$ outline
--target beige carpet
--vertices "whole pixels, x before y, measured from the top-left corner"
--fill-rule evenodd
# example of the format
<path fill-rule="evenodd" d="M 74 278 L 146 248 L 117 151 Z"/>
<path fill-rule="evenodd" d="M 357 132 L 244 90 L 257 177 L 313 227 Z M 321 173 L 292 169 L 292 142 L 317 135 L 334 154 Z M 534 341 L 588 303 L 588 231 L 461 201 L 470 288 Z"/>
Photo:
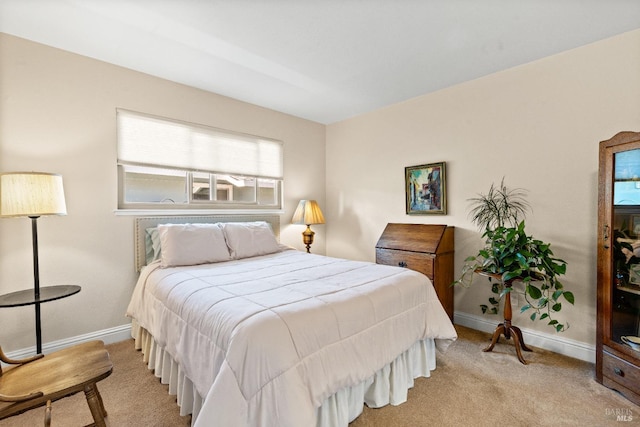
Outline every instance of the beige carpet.
<path fill-rule="evenodd" d="M 530 363 L 526 367 L 518 362 L 512 343 L 503 339 L 490 354 L 481 351 L 488 343 L 490 335 L 457 326 L 460 337 L 445 354 L 438 354 L 438 367 L 428 379 L 417 379 L 406 404 L 375 409 L 365 408 L 363 414 L 349 427 L 437 426 L 640 426 L 640 408 L 594 381 L 594 365 L 535 348 L 533 353 L 525 353 L 525 357 Z M 143 364 L 141 354 L 133 349 L 132 340 L 108 346 L 114 365 L 114 373 L 99 385 L 109 415 L 108 420 L 111 427 L 146 426 L 190 426 L 190 417 L 180 417 L 175 400 Z M 92 420 L 83 395 L 79 394 L 53 403 L 53 427 L 74 427 L 89 424 Z M 42 426 L 44 409 L 40 408 L 0 422 L 0 426 Z M 631 416 L 632 421 L 616 421 L 616 414 Z"/>
<path fill-rule="evenodd" d="M 417 426 L 510 426 L 636 426 L 640 425 L 640 408 L 622 397 L 615 392 L 602 386 L 595 381 L 595 368 L 593 364 L 581 361 L 536 348 L 533 353 L 523 352 L 525 359 L 530 363 L 525 366 L 518 361 L 512 341 L 501 339 L 492 352 L 486 353 L 482 351 L 490 342 L 491 335 L 462 327 L 456 326 L 460 338 L 443 354 L 438 356 L 438 366 L 429 378 L 417 379 L 414 388 L 409 391 L 408 401 L 402 405 L 371 409 L 366 407 L 362 415 L 352 423 L 350 427 Z M 616 421 L 615 411 L 632 415 L 632 421 L 624 422 Z"/>
<path fill-rule="evenodd" d="M 113 374 L 97 384 L 108 414 L 108 425 L 112 427 L 152 427 L 191 426 L 191 416 L 180 417 L 175 397 L 168 394 L 168 386 L 162 385 L 143 362 L 141 352 L 134 350 L 133 340 L 128 340 L 107 346 L 114 366 Z M 80 427 L 91 424 L 93 420 L 83 393 L 79 393 L 52 403 L 52 427 Z M 29 427 L 44 426 L 44 408 L 38 408 L 22 414 L 0 421 L 2 427 Z"/>

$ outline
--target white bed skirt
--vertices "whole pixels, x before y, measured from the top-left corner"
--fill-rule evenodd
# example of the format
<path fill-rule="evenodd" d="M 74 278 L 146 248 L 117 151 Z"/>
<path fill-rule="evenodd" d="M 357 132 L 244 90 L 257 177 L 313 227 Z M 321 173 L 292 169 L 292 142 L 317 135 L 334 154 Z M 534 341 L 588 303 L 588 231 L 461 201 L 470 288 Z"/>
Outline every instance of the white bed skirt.
<path fill-rule="evenodd" d="M 429 338 L 418 342 L 368 379 L 352 387 L 343 388 L 325 400 L 318 410 L 317 427 L 345 427 L 362 413 L 364 404 L 370 407 L 378 408 L 388 404 L 397 405 L 404 403 L 407 399 L 408 389 L 413 387 L 414 379 L 420 377 L 430 377 L 430 372 L 436 368 L 435 344 L 433 339 Z M 135 341 L 135 348 L 142 351 L 144 361 L 162 383 L 169 385 L 169 394 L 176 396 L 181 416 L 192 414 L 192 425 L 194 424 L 202 405 L 202 399 L 189 378 L 182 372 L 181 368 L 163 348 L 157 344 L 150 333 L 138 325 L 135 319 L 132 323 L 132 336 Z"/>

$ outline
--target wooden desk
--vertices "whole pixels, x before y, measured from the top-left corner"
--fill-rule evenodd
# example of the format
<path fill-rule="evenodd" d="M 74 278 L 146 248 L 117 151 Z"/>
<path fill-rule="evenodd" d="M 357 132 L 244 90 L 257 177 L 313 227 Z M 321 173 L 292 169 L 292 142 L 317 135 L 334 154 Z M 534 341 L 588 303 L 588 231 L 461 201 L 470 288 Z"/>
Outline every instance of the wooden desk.
<path fill-rule="evenodd" d="M 451 285 L 453 281 L 454 253 L 454 227 L 443 225 L 389 223 L 376 244 L 376 263 L 404 267 L 420 272 L 427 276 L 432 282 L 438 297 L 449 317 L 453 322 L 454 310 L 454 290 Z"/>

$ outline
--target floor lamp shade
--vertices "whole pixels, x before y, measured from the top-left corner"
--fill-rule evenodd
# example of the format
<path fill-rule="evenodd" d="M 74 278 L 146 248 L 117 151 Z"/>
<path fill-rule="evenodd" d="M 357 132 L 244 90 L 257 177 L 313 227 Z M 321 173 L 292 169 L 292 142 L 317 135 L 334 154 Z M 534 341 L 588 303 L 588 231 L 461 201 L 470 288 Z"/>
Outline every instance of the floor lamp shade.
<path fill-rule="evenodd" d="M 19 172 L 17 173 L 9 173 L 0 175 L 0 215 L 4 217 L 15 217 L 24 216 L 35 217 L 45 215 L 67 215 L 63 186 L 62 177 L 56 174 L 33 172 Z"/>

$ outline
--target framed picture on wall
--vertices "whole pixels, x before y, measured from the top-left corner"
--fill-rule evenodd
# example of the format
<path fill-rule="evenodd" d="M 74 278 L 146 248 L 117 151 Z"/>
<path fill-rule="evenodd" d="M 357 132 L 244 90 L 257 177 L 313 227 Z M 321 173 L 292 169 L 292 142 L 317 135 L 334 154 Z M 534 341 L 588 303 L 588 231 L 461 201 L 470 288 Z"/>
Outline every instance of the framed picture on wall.
<path fill-rule="evenodd" d="M 406 213 L 410 215 L 442 215 L 446 214 L 446 185 L 445 162 L 435 163 L 406 167 L 405 172 Z"/>

